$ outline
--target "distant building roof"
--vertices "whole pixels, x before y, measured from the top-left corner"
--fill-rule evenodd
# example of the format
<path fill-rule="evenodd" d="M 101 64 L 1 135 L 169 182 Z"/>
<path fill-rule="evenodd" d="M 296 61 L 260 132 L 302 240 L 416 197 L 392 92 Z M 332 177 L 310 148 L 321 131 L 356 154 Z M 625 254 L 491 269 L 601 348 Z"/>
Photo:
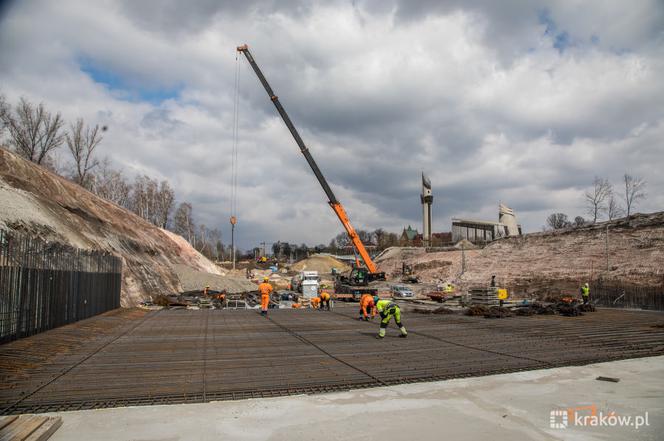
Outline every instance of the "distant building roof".
<path fill-rule="evenodd" d="M 490 221 L 486 221 L 470 219 L 466 219 L 452 218 L 452 223 L 455 224 L 463 223 L 464 224 L 477 224 L 491 226 L 500 226 L 504 225 L 499 222 Z"/>
<path fill-rule="evenodd" d="M 403 238 L 404 234 L 408 240 L 414 240 L 418 235 L 419 234 L 417 230 L 412 228 L 409 224 L 408 227 L 403 229 L 402 236 Z"/>

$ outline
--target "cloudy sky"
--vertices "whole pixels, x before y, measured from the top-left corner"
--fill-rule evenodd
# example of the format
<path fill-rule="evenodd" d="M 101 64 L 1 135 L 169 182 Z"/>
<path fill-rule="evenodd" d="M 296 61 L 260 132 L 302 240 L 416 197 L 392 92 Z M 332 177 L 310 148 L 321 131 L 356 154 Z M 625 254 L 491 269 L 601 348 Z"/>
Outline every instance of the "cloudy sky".
<path fill-rule="evenodd" d="M 420 172 L 430 175 L 434 191 L 434 231 L 449 231 L 452 216 L 496 220 L 499 201 L 513 207 L 526 232 L 540 230 L 548 213 L 584 214 L 583 194 L 596 175 L 610 179 L 617 187 L 624 172 L 646 178 L 648 197 L 637 209 L 642 212 L 664 210 L 664 2 L 657 0 L 516 1 L 464 0 L 217 1 L 119 1 L 0 1 L 0 90 L 12 103 L 22 96 L 58 111 L 69 121 L 82 116 L 87 122 L 109 126 L 99 151 L 130 176 L 141 173 L 170 181 L 180 201 L 191 201 L 198 221 L 221 229 L 229 241 L 230 177 L 237 45 L 246 42 L 357 228 L 399 231 L 407 223 L 421 229 Z M 279 239 L 300 243 L 326 243 L 342 229 L 326 202 L 325 196 L 246 60 L 241 58 L 238 145 L 238 239 L 244 249 Z"/>

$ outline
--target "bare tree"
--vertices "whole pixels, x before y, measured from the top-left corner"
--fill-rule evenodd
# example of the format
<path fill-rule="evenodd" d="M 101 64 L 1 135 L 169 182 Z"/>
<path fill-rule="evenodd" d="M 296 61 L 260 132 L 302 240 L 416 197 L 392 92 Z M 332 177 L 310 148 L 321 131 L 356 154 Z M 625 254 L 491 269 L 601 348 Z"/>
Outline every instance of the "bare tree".
<path fill-rule="evenodd" d="M 626 173 L 625 172 L 624 177 L 625 192 L 624 197 L 627 217 L 630 217 L 633 206 L 640 200 L 645 199 L 646 195 L 645 190 L 646 184 L 645 180 L 639 177 L 632 176 Z"/>
<path fill-rule="evenodd" d="M 173 228 L 174 232 L 184 237 L 193 246 L 195 246 L 195 225 L 193 219 L 193 213 L 192 205 L 186 201 L 180 204 L 175 212 L 173 222 Z"/>
<path fill-rule="evenodd" d="M 573 225 L 575 227 L 580 227 L 586 224 L 586 220 L 582 217 L 580 216 L 576 216 L 574 220 Z"/>
<path fill-rule="evenodd" d="M 146 175 L 136 177 L 133 186 L 131 209 L 134 213 L 151 223 L 160 227 L 162 218 L 161 214 L 159 196 L 159 183 L 155 180 Z"/>
<path fill-rule="evenodd" d="M 169 221 L 171 212 L 173 208 L 175 199 L 175 193 L 166 180 L 163 180 L 160 184 L 156 197 L 157 198 L 156 205 L 157 210 L 156 215 L 157 225 L 162 228 L 167 228 Z"/>
<path fill-rule="evenodd" d="M 333 240 L 335 244 L 335 248 L 342 249 L 351 245 L 351 242 L 349 237 L 347 233 L 343 232 L 338 234 L 331 240 Z"/>
<path fill-rule="evenodd" d="M 71 125 L 69 133 L 66 134 L 66 143 L 73 157 L 75 170 L 73 178 L 75 182 L 84 187 L 89 189 L 91 186 L 90 179 L 90 171 L 99 165 L 99 161 L 93 157 L 94 152 L 97 147 L 103 138 L 100 133 L 98 124 L 93 127 L 85 126 L 83 119 L 79 118 L 76 123 Z"/>
<path fill-rule="evenodd" d="M 608 199 L 607 206 L 607 214 L 609 221 L 624 216 L 625 212 L 614 193 L 615 192 L 611 192 Z"/>
<path fill-rule="evenodd" d="M 220 255 L 220 251 L 223 251 L 223 246 L 221 243 L 221 232 L 217 229 L 209 229 L 205 224 L 199 224 L 196 234 L 195 248 L 206 257 L 210 259 L 218 259 Z"/>
<path fill-rule="evenodd" d="M 91 179 L 92 183 L 92 192 L 99 196 L 124 208 L 130 208 L 130 200 L 131 186 L 123 175 L 121 171 L 115 170 L 111 168 L 107 157 L 101 161 L 96 173 L 92 175 Z"/>
<path fill-rule="evenodd" d="M 552 229 L 559 229 L 566 228 L 572 226 L 571 222 L 568 220 L 568 216 L 563 213 L 553 213 L 548 216 L 546 222 L 548 227 Z"/>
<path fill-rule="evenodd" d="M 2 135 L 5 129 L 6 124 L 7 116 L 9 112 L 9 106 L 4 95 L 0 93 L 0 135 Z"/>
<path fill-rule="evenodd" d="M 219 260 L 223 260 L 224 252 L 225 252 L 225 248 L 221 240 L 221 234 L 219 235 L 220 239 L 216 242 L 215 246 L 216 254 L 216 258 Z"/>
<path fill-rule="evenodd" d="M 221 255 L 220 251 L 223 250 L 223 246 L 221 242 L 222 235 L 220 230 L 215 228 L 216 229 L 208 230 L 208 241 L 210 244 L 211 250 L 210 257 L 215 259 L 215 261 L 219 259 Z"/>
<path fill-rule="evenodd" d="M 595 223 L 607 209 L 606 204 L 609 197 L 612 191 L 612 187 L 608 180 L 597 177 L 595 177 L 593 184 L 593 188 L 585 193 L 586 205 L 588 214 L 593 217 L 593 223 Z"/>
<path fill-rule="evenodd" d="M 60 146 L 64 140 L 64 136 L 61 132 L 63 121 L 59 112 L 54 116 L 44 108 L 43 103 L 35 106 L 22 97 L 14 110 L 6 111 L 3 117 L 3 123 L 9 131 L 10 144 L 18 154 L 31 161 L 40 164 L 48 157 L 49 153 Z"/>
<path fill-rule="evenodd" d="M 194 247 L 203 255 L 208 256 L 210 252 L 210 245 L 208 242 L 208 230 L 205 224 L 201 224 L 198 226 L 198 230 L 196 234 L 197 238 L 196 238 Z"/>

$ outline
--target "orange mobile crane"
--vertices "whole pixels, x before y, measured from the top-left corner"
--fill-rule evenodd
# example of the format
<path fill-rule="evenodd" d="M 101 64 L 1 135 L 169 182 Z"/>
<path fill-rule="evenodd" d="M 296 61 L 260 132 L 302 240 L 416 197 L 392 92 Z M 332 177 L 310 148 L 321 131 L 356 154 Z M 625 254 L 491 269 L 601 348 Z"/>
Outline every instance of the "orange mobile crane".
<path fill-rule="evenodd" d="M 328 199 L 328 203 L 338 217 L 365 265 L 366 269 L 356 265 L 349 276 L 343 278 L 344 284 L 359 286 L 365 285 L 374 280 L 385 280 L 385 272 L 378 272 L 376 267 L 359 236 L 351 224 L 348 216 L 343 206 L 337 199 L 291 120 L 254 59 L 246 44 L 237 47 L 237 51 L 243 53 L 252 68 L 265 89 L 268 95 L 296 142 L 323 189 Z"/>

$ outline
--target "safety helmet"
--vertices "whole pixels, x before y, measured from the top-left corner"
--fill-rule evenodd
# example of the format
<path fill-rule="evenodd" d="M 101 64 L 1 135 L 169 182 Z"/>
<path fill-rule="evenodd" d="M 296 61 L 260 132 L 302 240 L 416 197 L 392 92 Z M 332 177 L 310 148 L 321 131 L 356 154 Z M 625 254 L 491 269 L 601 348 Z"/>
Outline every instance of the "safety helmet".
<path fill-rule="evenodd" d="M 264 282 L 268 282 L 269 281 L 269 277 L 265 276 L 263 279 Z"/>
<path fill-rule="evenodd" d="M 373 300 L 375 304 L 377 304 L 379 300 L 379 298 L 376 294 L 374 297 L 373 295 Z"/>
<path fill-rule="evenodd" d="M 587 283 L 585 283 L 585 286 L 587 287 L 590 285 Z"/>

